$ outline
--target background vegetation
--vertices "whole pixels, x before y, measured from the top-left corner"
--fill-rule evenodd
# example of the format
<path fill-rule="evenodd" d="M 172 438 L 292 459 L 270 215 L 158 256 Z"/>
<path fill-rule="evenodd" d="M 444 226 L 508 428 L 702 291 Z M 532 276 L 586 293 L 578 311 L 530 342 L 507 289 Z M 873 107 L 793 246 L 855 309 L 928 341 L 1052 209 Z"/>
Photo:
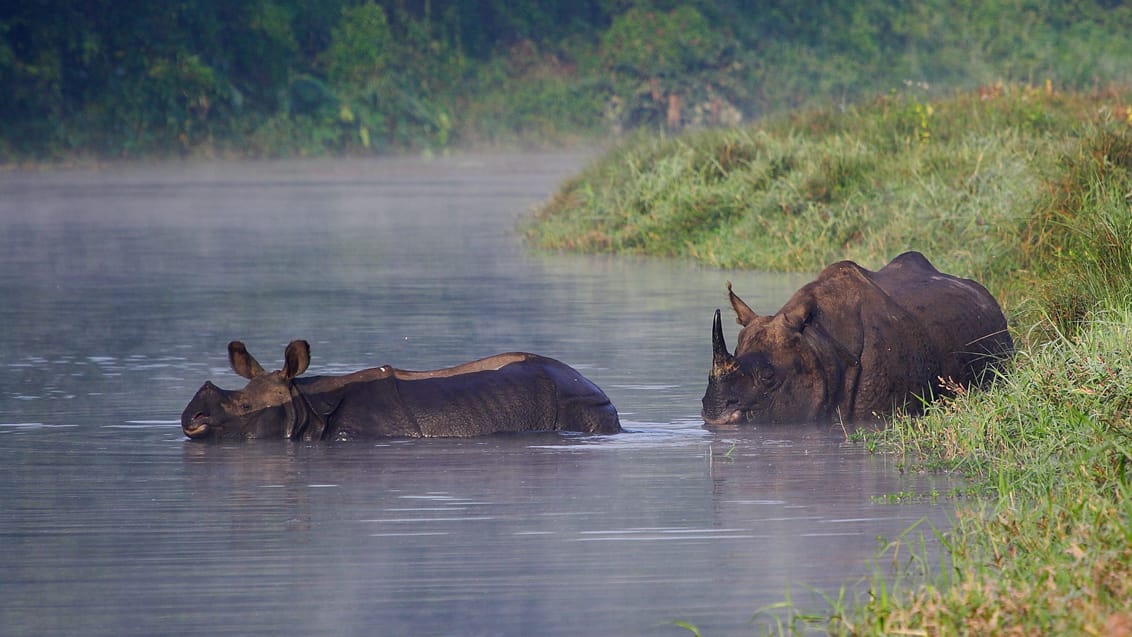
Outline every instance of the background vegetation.
<path fill-rule="evenodd" d="M 246 0 L 180 0 L 152 3 L 99 0 L 29 0 L 0 6 L 0 160 L 224 154 L 241 156 L 379 152 L 490 144 L 543 144 L 602 139 L 636 129 L 672 131 L 691 126 L 726 125 L 805 104 L 848 104 L 904 85 L 956 88 L 1015 81 L 1040 83 L 1051 77 L 1059 88 L 1086 89 L 1130 79 L 1132 8 L 1109 0 L 982 0 L 893 3 L 882 0 L 685 0 L 621 0 L 477 2 L 446 0 Z"/>

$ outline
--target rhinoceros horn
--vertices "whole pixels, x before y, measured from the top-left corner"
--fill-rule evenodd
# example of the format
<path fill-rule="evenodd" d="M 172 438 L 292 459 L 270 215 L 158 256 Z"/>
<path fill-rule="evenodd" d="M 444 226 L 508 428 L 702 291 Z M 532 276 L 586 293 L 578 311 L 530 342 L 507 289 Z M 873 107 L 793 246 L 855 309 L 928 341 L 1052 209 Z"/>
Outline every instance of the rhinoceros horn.
<path fill-rule="evenodd" d="M 721 317 L 721 313 L 718 308 L 715 312 L 712 337 L 713 341 L 713 363 L 711 373 L 711 378 L 718 378 L 734 370 L 736 363 L 734 357 L 730 354 L 724 339 Z"/>

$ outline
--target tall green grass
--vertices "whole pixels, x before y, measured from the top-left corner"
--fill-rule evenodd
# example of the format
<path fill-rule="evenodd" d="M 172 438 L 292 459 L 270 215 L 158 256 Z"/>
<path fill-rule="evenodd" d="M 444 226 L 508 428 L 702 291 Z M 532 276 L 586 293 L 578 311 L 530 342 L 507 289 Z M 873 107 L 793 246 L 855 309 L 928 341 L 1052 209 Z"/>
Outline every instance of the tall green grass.
<path fill-rule="evenodd" d="M 1070 332 L 1087 317 L 1090 310 L 1110 299 L 1126 300 L 1132 296 L 1132 121 L 1126 114 L 1123 121 L 1101 121 L 1089 126 L 1080 141 L 1058 156 L 1057 169 L 1044 183 L 1044 195 L 1028 217 L 1021 240 L 1012 251 L 1025 275 L 1018 278 L 1026 286 L 1020 290 L 1015 284 L 1016 296 L 1028 299 L 1031 307 L 1049 318 L 1052 327 Z M 1028 323 L 1041 326 L 1032 315 Z"/>
<path fill-rule="evenodd" d="M 876 268 L 903 250 L 920 249 L 941 269 L 989 281 L 993 289 L 1015 301 L 1011 281 L 1024 281 L 1026 290 L 1039 277 L 1049 277 L 1060 257 L 1068 253 L 1109 258 L 1073 242 L 1068 224 L 1098 221 L 1076 215 L 1107 197 L 1116 205 L 1127 190 L 1108 178 L 1128 169 L 1132 128 L 1127 120 L 1130 93 L 1063 94 L 1046 87 L 997 85 L 930 102 L 912 92 L 893 94 L 843 110 L 815 110 L 769 120 L 757 126 L 674 137 L 641 137 L 608 153 L 563 187 L 522 228 L 531 242 L 544 248 L 689 257 L 716 266 L 812 272 L 845 257 Z M 1084 185 L 1096 172 L 1106 189 L 1095 191 Z M 1117 239 L 1126 229 L 1114 218 L 1110 228 Z"/>

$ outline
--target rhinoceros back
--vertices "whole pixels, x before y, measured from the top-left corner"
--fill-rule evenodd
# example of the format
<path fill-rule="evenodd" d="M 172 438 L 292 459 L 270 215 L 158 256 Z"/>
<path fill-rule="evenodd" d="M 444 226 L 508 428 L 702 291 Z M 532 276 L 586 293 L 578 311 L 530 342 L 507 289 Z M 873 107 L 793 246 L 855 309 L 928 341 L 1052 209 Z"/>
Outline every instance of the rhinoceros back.
<path fill-rule="evenodd" d="M 940 363 L 940 375 L 962 384 L 984 381 L 986 369 L 999 363 L 1013 352 L 1013 345 L 1001 308 L 991 294 L 978 282 L 941 273 L 919 253 L 909 252 L 899 256 L 873 275 L 873 279 L 895 302 L 906 310 L 922 325 Z"/>
<path fill-rule="evenodd" d="M 524 363 L 513 363 L 498 370 L 479 371 L 452 377 L 397 381 L 397 392 L 402 403 L 414 417 L 421 437 L 467 437 L 501 432 L 552 429 L 555 421 L 554 387 L 548 380 L 527 370 Z"/>
<path fill-rule="evenodd" d="M 498 368 L 488 363 L 496 359 L 486 359 L 461 367 L 434 372 L 400 372 L 355 385 L 344 395 L 334 411 L 328 433 L 335 437 L 466 437 L 505 432 L 562 430 L 592 433 L 614 433 L 620 431 L 616 410 L 602 391 L 577 371 L 559 361 L 531 354 L 508 354 L 498 357 L 503 362 Z"/>

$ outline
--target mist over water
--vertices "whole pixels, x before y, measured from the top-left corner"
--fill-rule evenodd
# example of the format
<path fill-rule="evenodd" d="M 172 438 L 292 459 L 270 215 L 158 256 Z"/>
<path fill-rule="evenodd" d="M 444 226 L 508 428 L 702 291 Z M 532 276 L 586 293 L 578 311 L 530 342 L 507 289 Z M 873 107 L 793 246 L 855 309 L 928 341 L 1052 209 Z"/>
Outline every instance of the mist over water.
<path fill-rule="evenodd" d="M 945 478 L 905 475 L 824 427 L 707 432 L 697 416 L 709 366 L 711 313 L 725 304 L 727 278 L 757 311 L 773 312 L 807 277 L 717 271 L 677 261 L 531 253 L 515 234 L 515 220 L 583 165 L 585 155 L 498 154 L 426 159 L 180 164 L 0 174 L 0 539 L 0 627 L 12 635 L 293 634 L 531 635 L 687 634 L 666 621 L 691 621 L 706 634 L 749 634 L 751 613 L 807 586 L 834 593 L 845 584 L 862 591 L 880 538 L 894 538 L 921 518 L 945 528 L 949 506 L 879 504 L 879 495 L 948 489 Z M 465 440 L 204 445 L 186 441 L 177 422 L 182 409 L 205 379 L 229 389 L 244 385 L 227 367 L 226 342 L 240 339 L 268 370 L 280 367 L 285 343 L 300 337 L 312 343 L 311 375 L 344 373 L 385 363 L 408 369 L 433 369 L 504 351 L 534 351 L 572 364 L 603 388 L 617 406 L 628 433 L 606 437 L 537 434 Z"/>

